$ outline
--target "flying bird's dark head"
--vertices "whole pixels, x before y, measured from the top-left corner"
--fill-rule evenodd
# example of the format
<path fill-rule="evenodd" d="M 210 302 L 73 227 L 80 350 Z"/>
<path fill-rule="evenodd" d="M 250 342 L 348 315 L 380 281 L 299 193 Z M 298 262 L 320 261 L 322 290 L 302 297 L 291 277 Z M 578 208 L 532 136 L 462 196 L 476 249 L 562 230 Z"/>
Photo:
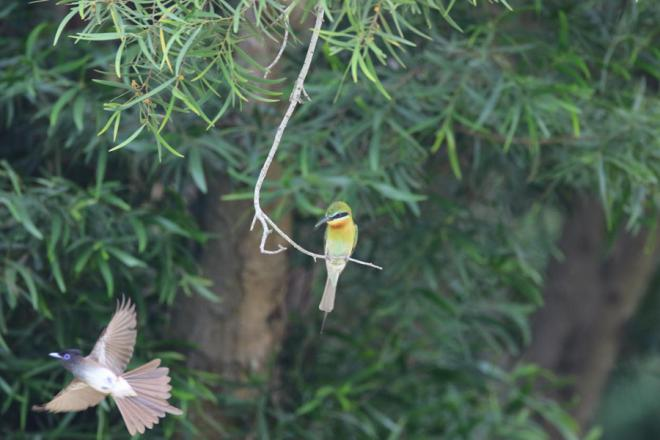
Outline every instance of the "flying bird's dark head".
<path fill-rule="evenodd" d="M 49 356 L 58 359 L 65 368 L 70 369 L 75 365 L 77 365 L 83 358 L 81 351 L 77 349 L 67 349 L 62 351 L 49 353 Z"/>

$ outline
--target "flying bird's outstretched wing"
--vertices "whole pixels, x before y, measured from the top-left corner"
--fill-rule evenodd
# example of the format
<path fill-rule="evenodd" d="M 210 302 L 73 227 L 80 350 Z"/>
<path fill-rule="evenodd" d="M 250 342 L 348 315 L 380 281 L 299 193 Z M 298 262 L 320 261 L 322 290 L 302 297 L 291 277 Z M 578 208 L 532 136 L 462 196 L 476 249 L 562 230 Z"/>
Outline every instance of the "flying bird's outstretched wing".
<path fill-rule="evenodd" d="M 135 307 L 129 300 L 122 297 L 110 322 L 104 330 L 95 345 L 89 357 L 112 370 L 116 374 L 121 374 L 125 369 L 132 356 L 136 339 L 137 330 L 136 329 L 137 322 L 136 317 Z"/>
<path fill-rule="evenodd" d="M 56 395 L 52 400 L 45 404 L 41 405 L 36 405 L 31 408 L 35 411 L 64 412 L 70 412 L 81 411 L 89 407 L 97 405 L 106 396 L 97 391 L 78 379 L 74 379 L 71 383 Z"/>

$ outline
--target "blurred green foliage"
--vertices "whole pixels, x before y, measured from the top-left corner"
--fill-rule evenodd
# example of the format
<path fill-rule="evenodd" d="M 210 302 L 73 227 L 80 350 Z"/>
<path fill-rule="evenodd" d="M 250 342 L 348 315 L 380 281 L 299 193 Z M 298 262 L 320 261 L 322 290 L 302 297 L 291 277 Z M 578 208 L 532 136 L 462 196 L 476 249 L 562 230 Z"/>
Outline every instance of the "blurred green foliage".
<path fill-rule="evenodd" d="M 643 302 L 622 335 L 622 351 L 620 356 L 621 360 L 613 372 L 612 377 L 604 392 L 596 418 L 603 428 L 603 440 L 619 439 L 623 436 L 643 440 L 656 438 L 660 433 L 660 424 L 657 416 L 660 405 L 657 398 L 660 387 L 660 330 L 657 317 L 660 312 L 660 273 L 656 272 Z"/>
<path fill-rule="evenodd" d="M 307 246 L 321 248 L 310 221 L 332 198 L 345 198 L 354 205 L 361 234 L 357 255 L 386 267 L 382 273 L 351 265 L 342 279 L 337 308 L 322 339 L 318 335 L 318 322 L 293 314 L 281 354 L 274 362 L 273 376 L 251 378 L 248 385 L 259 391 L 253 400 L 232 398 L 231 388 L 247 386 L 184 367 L 183 343 L 168 331 L 168 312 L 179 292 L 218 300 L 196 266 L 196 255 L 206 236 L 196 223 L 196 192 L 207 193 L 210 174 L 228 174 L 235 190 L 222 196 L 222 204 L 248 198 L 280 115 L 272 100 L 285 98 L 302 60 L 305 37 L 292 31 L 281 78 L 263 79 L 264 70 L 239 44 L 254 36 L 279 40 L 295 5 L 308 16 L 315 2 L 243 1 L 62 1 L 63 7 L 10 0 L 0 7 L 0 141 L 2 148 L 0 170 L 0 250 L 0 436 L 87 438 L 126 435 L 117 414 L 107 403 L 78 415 L 33 415 L 29 405 L 48 399 L 65 381 L 66 374 L 43 356 L 55 347 L 75 345 L 87 350 L 115 307 L 113 298 L 126 291 L 138 304 L 140 327 L 135 364 L 158 355 L 173 368 L 175 403 L 186 408 L 208 401 L 242 423 L 225 426 L 216 420 L 219 436 L 241 438 L 393 438 L 545 439 L 548 424 L 568 439 L 578 438 L 576 424 L 558 404 L 543 398 L 536 382 L 548 374 L 514 359 L 529 337 L 528 316 L 542 301 L 543 274 L 561 226 L 566 201 L 577 191 L 599 193 L 611 228 L 642 226 L 657 208 L 660 73 L 657 25 L 660 8 L 652 2 L 542 0 L 504 3 L 422 0 L 322 2 L 328 16 L 306 88 L 312 100 L 299 108 L 285 134 L 277 160 L 282 166 L 282 178 L 267 183 L 265 198 L 278 201 L 274 213 L 292 209 L 297 213 L 296 237 Z M 186 417 L 168 417 L 153 435 L 195 437 L 196 431 Z M 292 264 L 310 267 L 307 257 L 291 253 Z M 245 102 L 263 103 L 240 112 Z M 226 393 L 209 391 L 220 383 Z"/>

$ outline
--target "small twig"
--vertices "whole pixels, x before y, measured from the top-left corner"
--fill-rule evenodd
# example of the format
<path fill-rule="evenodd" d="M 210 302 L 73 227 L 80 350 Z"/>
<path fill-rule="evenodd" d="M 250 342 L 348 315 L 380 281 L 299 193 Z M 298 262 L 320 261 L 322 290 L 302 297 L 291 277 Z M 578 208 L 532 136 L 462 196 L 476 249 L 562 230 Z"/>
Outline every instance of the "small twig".
<path fill-rule="evenodd" d="M 289 20 L 287 15 L 285 22 L 285 30 L 281 45 L 279 50 L 275 58 L 266 68 L 264 75 L 264 79 L 268 78 L 272 68 L 277 64 L 281 57 L 286 47 L 289 35 Z"/>
<path fill-rule="evenodd" d="M 285 233 L 262 209 L 260 203 L 260 192 L 271 164 L 276 154 L 284 132 L 304 90 L 304 81 L 308 73 L 315 50 L 324 16 L 323 9 L 319 4 L 316 8 L 316 19 L 305 58 L 289 99 L 289 105 L 277 129 L 272 145 L 261 169 L 255 186 L 253 204 L 254 204 L 255 214 L 251 224 L 250 230 L 254 229 L 255 224 L 258 220 L 262 227 L 262 236 L 260 244 L 260 251 L 265 254 L 276 254 L 287 249 L 279 243 L 276 250 L 266 250 L 266 243 L 268 236 L 274 231 L 298 251 L 311 257 L 315 260 L 320 259 L 325 259 L 325 255 L 315 253 L 307 250 L 298 244 Z M 378 269 L 383 269 L 374 264 L 352 258 L 348 261 Z M 281 56 L 278 54 L 274 62 Z"/>

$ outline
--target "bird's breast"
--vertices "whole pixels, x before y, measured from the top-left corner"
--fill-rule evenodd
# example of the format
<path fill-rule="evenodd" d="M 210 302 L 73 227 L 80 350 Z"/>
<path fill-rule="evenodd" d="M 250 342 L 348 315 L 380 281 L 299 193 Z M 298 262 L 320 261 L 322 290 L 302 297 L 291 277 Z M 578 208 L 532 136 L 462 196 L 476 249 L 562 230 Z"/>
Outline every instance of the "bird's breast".
<path fill-rule="evenodd" d="M 341 230 L 329 230 L 328 233 L 326 243 L 326 255 L 332 257 L 342 257 L 345 259 L 351 255 L 353 247 L 354 235 L 355 233 L 353 228 L 349 229 L 345 228 Z"/>
<path fill-rule="evenodd" d="M 77 376 L 94 389 L 104 394 L 111 394 L 118 397 L 123 397 L 137 395 L 125 379 L 117 375 L 111 370 L 105 367 L 99 365 L 89 366 L 79 369 Z"/>
<path fill-rule="evenodd" d="M 98 391 L 105 394 L 109 394 L 114 387 L 118 377 L 114 372 L 107 368 L 101 366 L 89 365 L 78 370 L 77 375 L 80 379 L 89 385 L 89 386 Z"/>

